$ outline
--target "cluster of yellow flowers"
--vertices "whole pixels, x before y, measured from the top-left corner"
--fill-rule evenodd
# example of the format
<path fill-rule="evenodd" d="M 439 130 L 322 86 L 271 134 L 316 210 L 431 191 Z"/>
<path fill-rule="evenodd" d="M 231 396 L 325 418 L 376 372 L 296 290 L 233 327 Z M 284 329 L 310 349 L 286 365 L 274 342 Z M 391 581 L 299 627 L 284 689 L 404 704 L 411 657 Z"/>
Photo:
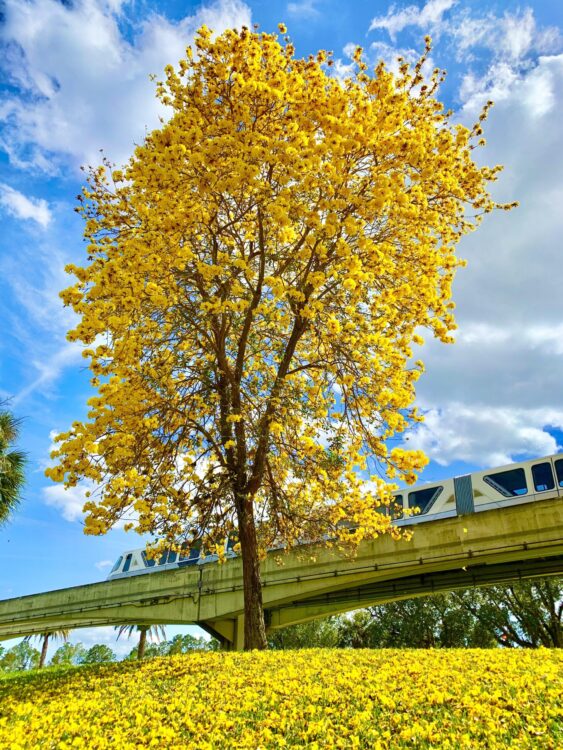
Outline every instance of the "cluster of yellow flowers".
<path fill-rule="evenodd" d="M 201 653 L 156 659 L 139 665 L 131 663 L 75 669 L 61 675 L 47 672 L 0 680 L 0 747 L 14 750 L 88 748 L 117 748 L 127 750 L 156 747 L 197 750 L 295 748 L 367 748 L 374 750 L 385 748 L 544 748 L 554 750 L 563 746 L 563 654 L 556 651 L 358 651 L 312 650 L 292 652 Z"/>

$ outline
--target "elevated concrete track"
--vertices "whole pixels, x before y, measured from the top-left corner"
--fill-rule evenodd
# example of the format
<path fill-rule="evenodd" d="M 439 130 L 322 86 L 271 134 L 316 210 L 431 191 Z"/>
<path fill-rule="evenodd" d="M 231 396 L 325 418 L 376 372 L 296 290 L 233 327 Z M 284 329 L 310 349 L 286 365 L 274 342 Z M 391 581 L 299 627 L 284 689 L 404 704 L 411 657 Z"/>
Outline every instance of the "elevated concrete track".
<path fill-rule="evenodd" d="M 563 498 L 553 498 L 413 525 L 414 536 L 411 541 L 394 541 L 387 536 L 361 543 L 354 558 L 346 558 L 333 549 L 311 546 L 280 556 L 271 552 L 262 565 L 263 595 L 267 625 L 272 629 L 366 606 L 436 592 L 510 581 L 515 579 L 563 573 Z M 243 598 L 241 561 L 234 558 L 223 565 L 210 564 L 135 576 L 0 601 L 0 640 L 50 630 L 113 624 L 197 624 L 221 639 L 227 648 L 241 648 L 243 636 Z"/>

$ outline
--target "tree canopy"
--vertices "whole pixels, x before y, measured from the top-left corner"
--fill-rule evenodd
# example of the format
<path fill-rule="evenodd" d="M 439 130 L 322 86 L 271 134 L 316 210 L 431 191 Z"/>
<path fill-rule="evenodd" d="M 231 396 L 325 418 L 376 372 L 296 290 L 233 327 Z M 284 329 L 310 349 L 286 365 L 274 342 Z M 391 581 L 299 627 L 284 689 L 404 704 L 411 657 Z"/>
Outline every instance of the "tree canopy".
<path fill-rule="evenodd" d="M 93 664 L 113 662 L 116 661 L 116 656 L 109 646 L 102 644 L 95 644 L 82 654 L 81 652 L 78 662 L 80 664 Z"/>
<path fill-rule="evenodd" d="M 499 645 L 506 647 L 536 648 L 541 646 L 563 648 L 563 577 L 517 581 L 509 585 L 485 587 L 450 595 L 478 620 L 482 628 L 491 634 Z"/>
<path fill-rule="evenodd" d="M 426 460 L 422 452 L 388 448 L 386 440 L 419 417 L 412 405 L 423 362 L 412 359 L 420 325 L 445 342 L 454 328 L 450 287 L 457 266 L 456 242 L 496 206 L 486 189 L 501 167 L 478 167 L 473 159 L 486 109 L 472 130 L 455 124 L 435 97 L 442 75 L 437 69 L 425 81 L 422 71 L 430 46 L 415 67 L 402 62 L 397 76 L 380 64 L 370 74 L 358 47 L 355 74 L 344 82 L 330 75 L 330 55 L 296 59 L 291 41 L 272 34 L 230 30 L 216 37 L 204 26 L 176 70 L 168 65 L 156 91 L 172 116 L 145 139 L 122 170 L 107 163 L 91 170 L 79 210 L 85 218 L 88 264 L 67 267 L 78 281 L 61 295 L 81 318 L 68 339 L 84 342 L 97 394 L 89 399 L 89 417 L 58 437 L 57 464 L 46 473 L 69 487 L 86 478 L 96 487 L 86 507 L 85 533 L 103 534 L 120 519 L 130 519 L 127 526 L 171 545 L 199 541 L 221 553 L 227 535 L 240 542 L 245 586 L 245 646 L 266 646 L 258 559 L 270 546 L 324 538 L 353 544 L 379 533 L 400 533 L 380 511 L 391 494 L 381 475 L 413 481 Z"/>

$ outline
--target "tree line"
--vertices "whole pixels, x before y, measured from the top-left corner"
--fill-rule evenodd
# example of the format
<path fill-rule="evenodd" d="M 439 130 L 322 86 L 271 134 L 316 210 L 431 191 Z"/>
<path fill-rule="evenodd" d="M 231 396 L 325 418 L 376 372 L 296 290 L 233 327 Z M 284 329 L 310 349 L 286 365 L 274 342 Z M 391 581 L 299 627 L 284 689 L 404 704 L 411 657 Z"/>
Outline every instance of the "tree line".
<path fill-rule="evenodd" d="M 81 643 L 71 643 L 66 641 L 55 651 L 47 666 L 74 666 L 117 662 L 118 658 L 115 652 L 106 644 L 95 644 L 88 648 Z M 174 636 L 171 640 L 163 641 L 159 643 L 147 643 L 143 653 L 144 658 L 152 658 L 158 656 L 166 656 L 185 653 L 196 650 L 214 650 L 219 646 L 216 640 L 209 641 L 204 638 L 187 634 Z M 23 640 L 8 650 L 0 646 L 0 673 L 5 673 L 39 668 L 41 657 L 41 652 L 31 644 L 29 638 Z M 139 643 L 130 652 L 124 660 L 137 660 L 139 656 Z"/>

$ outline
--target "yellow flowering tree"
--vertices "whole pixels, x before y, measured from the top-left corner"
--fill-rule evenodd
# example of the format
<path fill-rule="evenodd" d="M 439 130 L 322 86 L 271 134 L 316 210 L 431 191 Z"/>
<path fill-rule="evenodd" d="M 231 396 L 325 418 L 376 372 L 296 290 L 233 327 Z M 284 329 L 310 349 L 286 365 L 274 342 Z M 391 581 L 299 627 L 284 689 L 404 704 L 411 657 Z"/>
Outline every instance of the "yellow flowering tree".
<path fill-rule="evenodd" d="M 373 462 L 410 483 L 427 459 L 419 451 L 388 450 L 385 440 L 418 418 L 412 405 L 422 362 L 410 362 L 420 325 L 447 342 L 454 327 L 450 289 L 456 267 L 455 244 L 495 205 L 486 189 L 500 168 L 476 167 L 471 152 L 482 131 L 452 124 L 435 97 L 441 73 L 423 81 L 424 56 L 412 69 L 405 62 L 395 76 L 381 64 L 370 74 L 358 48 L 355 75 L 343 82 L 330 75 L 330 55 L 296 59 L 290 39 L 270 34 L 229 30 L 216 38 L 203 26 L 177 69 L 168 66 L 156 92 L 173 116 L 145 139 L 122 170 L 107 164 L 91 171 L 79 208 L 85 218 L 88 264 L 67 267 L 78 281 L 61 295 L 81 318 L 68 339 L 84 342 L 97 394 L 89 400 L 89 417 L 58 437 L 57 465 L 46 473 L 71 487 L 84 478 L 97 486 L 86 506 L 85 533 L 102 535 L 119 520 L 165 545 L 204 543 L 204 548 L 222 550 L 227 537 L 238 540 L 245 576 L 245 648 L 266 647 L 259 560 L 268 547 L 323 538 L 350 543 L 385 532 L 399 534 L 380 509 L 390 496 L 390 488 L 374 476 L 368 486 L 362 478 Z"/>

